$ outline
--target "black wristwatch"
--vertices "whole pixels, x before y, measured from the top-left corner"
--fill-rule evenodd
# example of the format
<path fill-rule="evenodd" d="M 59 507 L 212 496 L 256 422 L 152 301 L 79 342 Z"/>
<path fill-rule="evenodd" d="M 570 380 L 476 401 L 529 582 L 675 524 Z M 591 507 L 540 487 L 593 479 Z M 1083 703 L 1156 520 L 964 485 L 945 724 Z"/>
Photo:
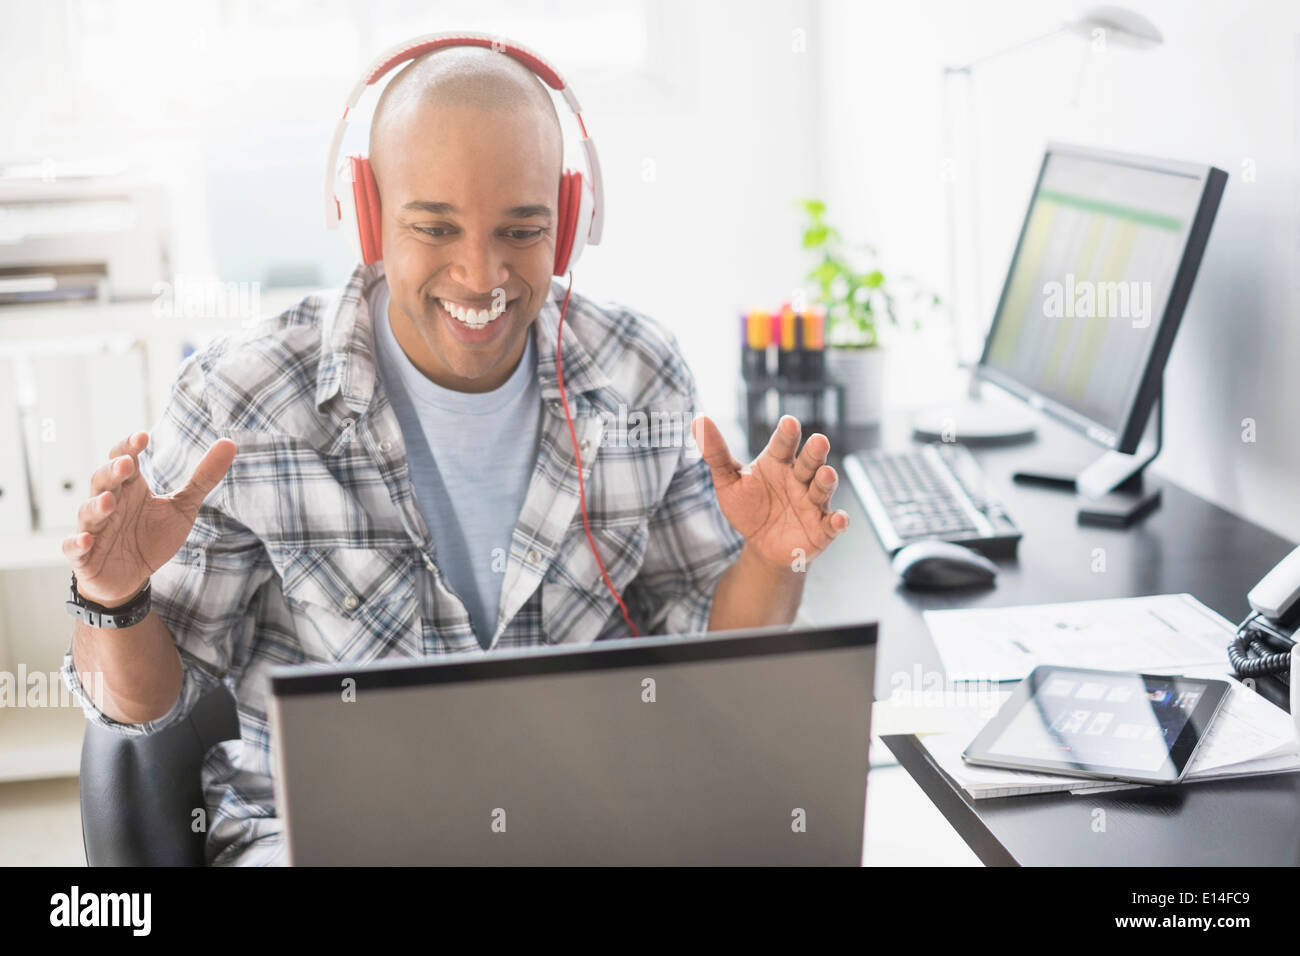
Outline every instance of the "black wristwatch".
<path fill-rule="evenodd" d="M 115 608 L 109 608 L 85 598 L 78 593 L 75 572 L 72 573 L 71 599 L 64 604 L 68 613 L 92 627 L 111 629 L 118 629 L 130 627 L 141 622 L 148 616 L 151 606 L 151 581 L 147 581 L 142 591 L 125 604 Z"/>

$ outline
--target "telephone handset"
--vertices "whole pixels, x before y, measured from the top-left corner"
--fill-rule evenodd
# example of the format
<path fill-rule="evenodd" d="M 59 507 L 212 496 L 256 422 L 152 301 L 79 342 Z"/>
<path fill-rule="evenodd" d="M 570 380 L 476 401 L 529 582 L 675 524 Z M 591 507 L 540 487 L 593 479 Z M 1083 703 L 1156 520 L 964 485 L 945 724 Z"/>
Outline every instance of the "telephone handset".
<path fill-rule="evenodd" d="M 1294 696 L 1297 689 L 1292 678 L 1292 662 L 1297 626 L 1300 622 L 1300 546 L 1278 563 L 1247 595 L 1252 612 L 1238 627 L 1236 637 L 1228 650 L 1230 662 L 1237 675 L 1243 678 L 1272 676 L 1289 685 Z"/>
<path fill-rule="evenodd" d="M 1300 548 L 1296 548 L 1268 573 L 1248 594 L 1248 601 L 1254 611 L 1275 621 L 1283 618 L 1293 610 L 1300 595 Z"/>

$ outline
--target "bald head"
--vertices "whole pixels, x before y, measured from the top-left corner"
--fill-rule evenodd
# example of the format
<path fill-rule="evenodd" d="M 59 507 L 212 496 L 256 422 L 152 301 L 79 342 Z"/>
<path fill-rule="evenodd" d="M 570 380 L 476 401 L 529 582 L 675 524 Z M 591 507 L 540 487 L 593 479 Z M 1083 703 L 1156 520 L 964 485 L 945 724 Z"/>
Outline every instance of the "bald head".
<path fill-rule="evenodd" d="M 514 127 L 527 129 L 529 142 L 511 145 L 537 151 L 539 160 L 552 166 L 557 185 L 563 163 L 563 141 L 559 119 L 551 97 L 541 80 L 522 64 L 506 54 L 482 47 L 454 47 L 425 53 L 408 64 L 387 84 L 379 99 L 370 128 L 369 158 L 383 199 L 384 166 L 393 152 L 401 150 L 414 125 L 429 121 L 431 111 L 450 112 L 472 119 L 472 114 L 505 115 L 515 119 Z"/>

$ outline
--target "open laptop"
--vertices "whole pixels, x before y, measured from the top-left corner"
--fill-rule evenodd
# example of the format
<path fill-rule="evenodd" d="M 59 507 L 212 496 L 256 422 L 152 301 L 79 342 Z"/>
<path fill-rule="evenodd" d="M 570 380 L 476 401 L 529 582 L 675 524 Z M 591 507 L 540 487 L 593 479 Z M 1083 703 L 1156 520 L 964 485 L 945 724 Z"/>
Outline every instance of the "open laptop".
<path fill-rule="evenodd" d="M 829 628 L 736 630 L 700 637 L 656 637 L 359 665 L 305 665 L 273 670 L 271 717 L 277 805 L 286 825 L 290 862 L 297 865 L 716 865 L 861 863 L 877 625 L 871 623 Z"/>

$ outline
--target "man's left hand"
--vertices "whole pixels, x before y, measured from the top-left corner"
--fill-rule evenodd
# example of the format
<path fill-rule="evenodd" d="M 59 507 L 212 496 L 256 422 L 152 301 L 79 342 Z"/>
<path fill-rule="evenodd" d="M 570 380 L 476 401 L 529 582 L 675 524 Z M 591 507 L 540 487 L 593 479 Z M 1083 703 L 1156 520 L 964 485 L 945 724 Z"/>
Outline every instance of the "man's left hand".
<path fill-rule="evenodd" d="M 801 429 L 799 421 L 788 414 L 781 419 L 766 447 L 747 467 L 733 457 L 716 425 L 707 416 L 698 416 L 692 423 L 692 432 L 704 460 L 709 464 L 722 514 L 764 561 L 774 566 L 792 567 L 801 556 L 806 562 L 819 555 L 848 524 L 848 514 L 841 509 L 831 513 L 828 503 L 838 484 L 838 475 L 826 462 L 831 444 L 824 434 L 814 433 L 799 452 Z"/>

